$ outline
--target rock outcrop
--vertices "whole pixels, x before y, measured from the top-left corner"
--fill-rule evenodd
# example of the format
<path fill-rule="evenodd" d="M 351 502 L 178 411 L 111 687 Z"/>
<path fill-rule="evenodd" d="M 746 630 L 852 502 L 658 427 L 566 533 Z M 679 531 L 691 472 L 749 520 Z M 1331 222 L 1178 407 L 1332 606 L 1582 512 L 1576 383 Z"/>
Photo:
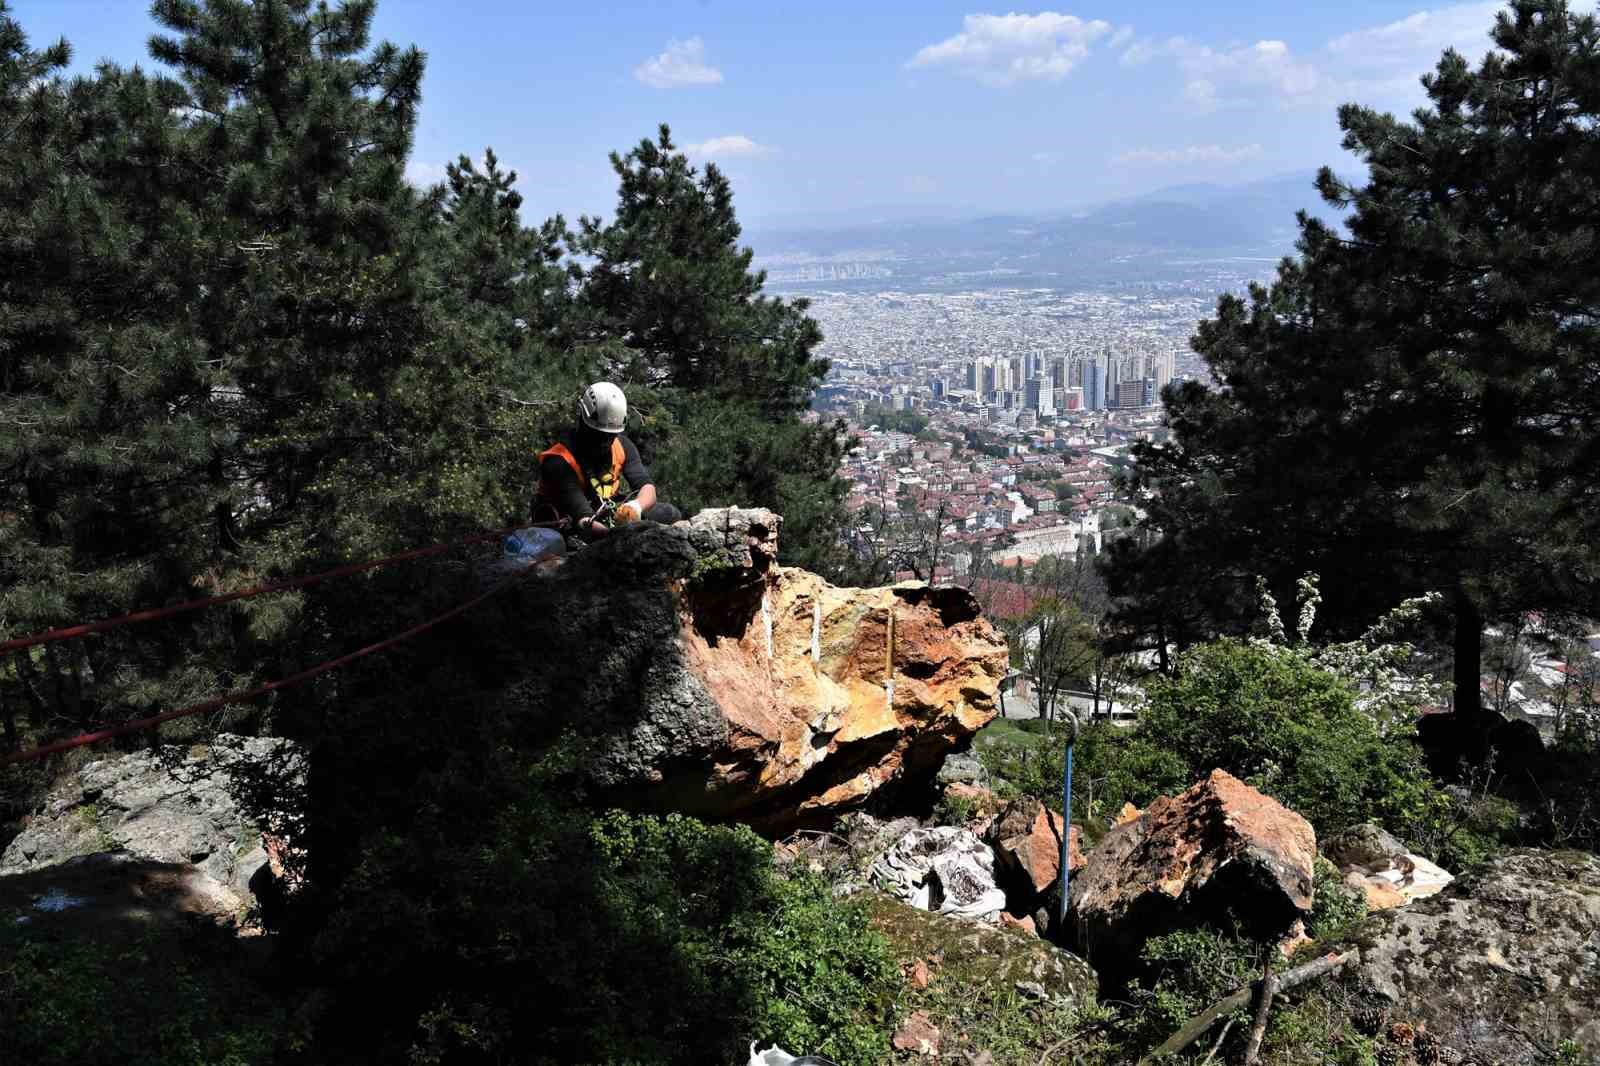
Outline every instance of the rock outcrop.
<path fill-rule="evenodd" d="M 1600 859 L 1592 853 L 1529 850 L 1508 851 L 1438 893 L 1406 907 L 1373 915 L 1362 929 L 1359 980 L 1390 1005 L 1390 1017 L 1413 1026 L 1424 1025 L 1429 1033 L 1477 1063 L 1545 1061 L 1545 1051 L 1572 1039 L 1586 1056 L 1600 1055 Z"/>
<path fill-rule="evenodd" d="M 1006 645 L 965 590 L 911 585 L 872 589 L 837 588 L 809 572 L 775 564 L 780 517 L 759 509 L 708 510 L 677 526 L 629 525 L 505 593 L 518 622 L 509 634 L 502 623 L 478 620 L 483 644 L 498 644 L 507 664 L 524 648 L 503 696 L 519 705 L 518 714 L 551 726 L 574 724 L 593 738 L 587 762 L 592 780 L 627 805 L 745 821 L 769 831 L 825 823 L 905 778 L 932 777 L 945 757 L 995 716 L 997 686 L 1007 667 Z"/>
<path fill-rule="evenodd" d="M 911 907 L 875 892 L 865 900 L 872 925 L 887 938 L 896 957 L 908 965 L 919 959 L 934 959 L 932 980 L 954 996 L 986 994 L 997 988 L 1012 989 L 1021 984 L 1039 986 L 1045 997 L 1083 1004 L 1093 1003 L 1098 989 L 1098 975 L 1084 959 L 1018 929 L 956 919 Z"/>
<path fill-rule="evenodd" d="M 216 900 L 226 896 L 239 909 L 249 902 L 252 879 L 271 863 L 263 841 L 263 826 L 239 808 L 241 764 L 298 779 L 303 772 L 302 760 L 289 742 L 276 738 L 245 738 L 223 734 L 204 750 L 167 749 L 109 756 L 92 761 L 56 784 L 42 807 L 0 857 L 0 876 L 51 868 L 78 857 L 115 852 L 128 859 L 195 869 L 189 892 Z"/>
<path fill-rule="evenodd" d="M 1158 798 L 1139 817 L 1114 827 L 1092 851 L 1082 872 L 1073 878 L 1070 921 L 1091 959 L 1104 968 L 1126 967 L 1148 937 L 1229 914 L 1243 922 L 1247 931 L 1264 939 L 1281 937 L 1312 907 L 1315 835 L 1308 821 L 1225 771 L 1218 770 L 1179 796 Z"/>

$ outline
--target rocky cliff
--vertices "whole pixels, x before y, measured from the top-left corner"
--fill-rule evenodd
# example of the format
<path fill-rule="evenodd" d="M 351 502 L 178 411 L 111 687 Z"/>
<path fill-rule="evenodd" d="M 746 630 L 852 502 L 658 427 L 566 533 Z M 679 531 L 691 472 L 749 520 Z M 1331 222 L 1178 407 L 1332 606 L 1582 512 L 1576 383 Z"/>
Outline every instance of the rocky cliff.
<path fill-rule="evenodd" d="M 746 821 L 767 830 L 827 822 L 891 785 L 936 771 L 943 759 L 995 716 L 997 686 L 1007 667 L 1007 645 L 963 589 L 908 585 L 871 589 L 838 588 L 808 572 L 775 563 L 781 518 L 763 509 L 708 510 L 677 526 L 629 526 L 513 587 L 517 651 L 504 633 L 484 634 L 517 675 L 502 690 L 520 718 L 559 715 L 588 734 L 591 779 L 630 806 Z"/>

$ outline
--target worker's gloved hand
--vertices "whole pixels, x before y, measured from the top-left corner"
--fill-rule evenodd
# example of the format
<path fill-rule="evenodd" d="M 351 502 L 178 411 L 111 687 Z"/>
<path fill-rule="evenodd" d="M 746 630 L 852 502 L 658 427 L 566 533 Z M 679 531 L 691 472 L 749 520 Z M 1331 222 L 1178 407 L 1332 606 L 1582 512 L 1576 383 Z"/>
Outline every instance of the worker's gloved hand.
<path fill-rule="evenodd" d="M 635 500 L 620 505 L 616 510 L 615 523 L 620 525 L 638 521 L 642 518 L 642 508 Z"/>

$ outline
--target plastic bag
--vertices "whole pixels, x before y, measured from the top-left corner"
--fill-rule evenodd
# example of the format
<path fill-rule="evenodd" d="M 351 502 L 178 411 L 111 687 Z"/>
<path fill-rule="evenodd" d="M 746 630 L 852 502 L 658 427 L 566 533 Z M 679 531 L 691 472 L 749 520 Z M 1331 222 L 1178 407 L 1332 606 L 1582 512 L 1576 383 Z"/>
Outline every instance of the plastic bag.
<path fill-rule="evenodd" d="M 793 1056 L 774 1045 L 762 1052 L 757 1052 L 756 1045 L 753 1041 L 750 1046 L 750 1066 L 837 1066 L 830 1060 L 816 1055 Z"/>
<path fill-rule="evenodd" d="M 541 527 L 528 527 L 516 531 L 506 537 L 503 543 L 504 555 L 522 560 L 534 561 L 565 552 L 565 540 L 558 530 Z"/>

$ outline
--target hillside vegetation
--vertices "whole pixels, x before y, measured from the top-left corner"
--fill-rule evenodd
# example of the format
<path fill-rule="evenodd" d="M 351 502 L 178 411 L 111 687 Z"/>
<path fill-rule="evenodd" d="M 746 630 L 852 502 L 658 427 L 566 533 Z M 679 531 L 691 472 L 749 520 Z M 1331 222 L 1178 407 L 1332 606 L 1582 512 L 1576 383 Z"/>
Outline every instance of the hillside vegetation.
<path fill-rule="evenodd" d="M 535 452 L 570 421 L 577 387 L 604 376 L 628 388 L 632 435 L 680 508 L 759 504 L 783 515 L 782 558 L 842 581 L 862 571 L 843 546 L 842 426 L 803 418 L 827 369 L 805 301 L 764 296 L 723 172 L 691 165 L 666 128 L 610 159 L 619 187 L 612 216 L 525 224 L 515 177 L 476 145 L 427 190 L 403 178 L 422 102 L 423 52 L 369 39 L 376 0 L 156 0 L 151 70 L 111 65 L 68 79 L 69 43 L 38 48 L 0 0 L 0 640 L 250 586 L 527 521 Z M 1600 614 L 1600 273 L 1600 28 L 1559 0 L 1517 0 L 1495 23 L 1496 52 L 1476 67 L 1448 52 L 1427 82 L 1430 106 L 1406 121 L 1351 105 L 1339 117 L 1368 181 L 1317 183 L 1348 229 L 1307 217 L 1274 285 L 1223 297 L 1193 339 L 1215 378 L 1168 388 L 1170 444 L 1138 446 L 1131 483 L 1147 516 L 1104 560 L 1104 602 L 1050 644 L 1100 670 L 1111 653 L 1143 652 L 1135 725 L 1089 723 L 1076 742 L 1072 814 L 1092 847 L 1126 814 L 1223 770 L 1326 837 L 1374 822 L 1419 855 L 1501 890 L 1521 870 L 1509 914 L 1558 881 L 1580 930 L 1600 841 L 1600 698 L 1587 691 L 1553 741 L 1516 749 L 1480 698 L 1485 627 L 1536 617 L 1552 632 L 1578 632 Z M 240 919 L 258 938 L 129 910 L 87 930 L 36 912 L 46 882 L 0 878 L 0 1060 L 51 1063 L 739 1064 L 756 1040 L 858 1066 L 923 1058 L 912 1022 L 942 1031 L 945 1061 L 1129 1063 L 1282 956 L 1235 912 L 1152 938 L 1092 995 L 1052 995 L 1016 979 L 957 925 L 929 925 L 864 886 L 883 825 L 971 827 L 1006 800 L 1059 811 L 1065 746 L 1056 724 L 999 722 L 977 737 L 983 791 L 934 793 L 931 766 L 870 812 L 775 843 L 744 826 L 618 809 L 594 787 L 584 707 L 514 709 L 519 669 L 602 670 L 519 643 L 528 626 L 494 599 L 463 625 L 271 695 L 83 751 L 0 768 L 0 847 L 89 759 L 160 744 L 198 759 L 217 732 L 283 737 L 305 755 L 305 774 L 265 761 L 242 779 L 240 809 L 273 814 L 290 892 Z M 9 654 L 0 661 L 0 745 L 7 754 L 295 673 L 436 616 L 478 590 L 461 554 Z M 1258 1034 L 1263 1063 L 1446 1062 L 1438 1041 L 1343 977 L 1284 997 Z M 1303 953 L 1376 943 L 1385 931 L 1331 864 L 1317 860 Z M 1548 1030 L 1495 1032 L 1527 1062 L 1583 1066 L 1600 1045 L 1561 1018 Z M 1245 1061 L 1249 1016 L 1183 1052 L 1194 1061 Z M 1453 711 L 1446 710 L 1411 642 L 1449 649 Z M 1030 962 L 1060 955 L 1040 938 L 993 930 Z M 1300 617 L 1289 634 L 1271 596 L 1293 588 Z M 723 603 L 699 566 L 681 582 Z M 587 679 L 627 693 L 643 673 Z"/>

